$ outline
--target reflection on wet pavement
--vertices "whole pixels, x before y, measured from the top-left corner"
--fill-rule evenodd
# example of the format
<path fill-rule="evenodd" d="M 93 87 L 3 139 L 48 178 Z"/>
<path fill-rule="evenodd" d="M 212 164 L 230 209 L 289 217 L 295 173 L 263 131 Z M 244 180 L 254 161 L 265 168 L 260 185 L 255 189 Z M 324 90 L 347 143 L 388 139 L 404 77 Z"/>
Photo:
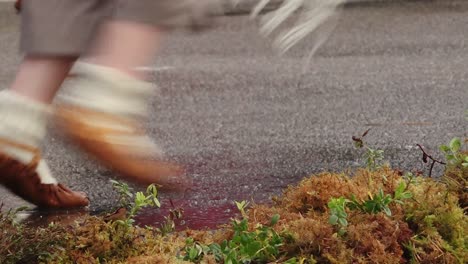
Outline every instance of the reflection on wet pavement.
<path fill-rule="evenodd" d="M 224 204 L 212 207 L 196 207 L 185 201 L 173 201 L 175 207 L 171 206 L 170 201 L 162 201 L 161 208 L 156 210 L 147 210 L 141 214 L 136 219 L 138 224 L 158 227 L 162 225 L 170 214 L 170 210 L 179 209 L 182 213 L 182 217 L 175 221 L 176 226 L 176 230 L 193 229 L 213 229 L 220 225 L 228 223 L 230 219 L 236 215 L 236 208 L 234 204 Z"/>

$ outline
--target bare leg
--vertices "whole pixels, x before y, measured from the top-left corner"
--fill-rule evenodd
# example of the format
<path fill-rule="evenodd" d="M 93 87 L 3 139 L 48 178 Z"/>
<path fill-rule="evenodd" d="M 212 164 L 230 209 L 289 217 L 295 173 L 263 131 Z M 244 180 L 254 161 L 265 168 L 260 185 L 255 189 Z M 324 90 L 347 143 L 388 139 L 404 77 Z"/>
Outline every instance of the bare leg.
<path fill-rule="evenodd" d="M 22 96 L 35 101 L 47 104 L 50 104 L 70 70 L 75 60 L 74 58 L 60 57 L 56 57 L 26 56 L 20 66 L 15 79 L 10 88 L 10 90 Z"/>
<path fill-rule="evenodd" d="M 102 26 L 99 34 L 91 51 L 90 57 L 85 60 L 95 64 L 115 69 L 132 76 L 140 79 L 145 77 L 139 72 L 135 71 L 136 67 L 148 65 L 153 59 L 158 49 L 162 34 L 161 30 L 153 26 L 133 22 L 121 21 L 113 21 Z"/>

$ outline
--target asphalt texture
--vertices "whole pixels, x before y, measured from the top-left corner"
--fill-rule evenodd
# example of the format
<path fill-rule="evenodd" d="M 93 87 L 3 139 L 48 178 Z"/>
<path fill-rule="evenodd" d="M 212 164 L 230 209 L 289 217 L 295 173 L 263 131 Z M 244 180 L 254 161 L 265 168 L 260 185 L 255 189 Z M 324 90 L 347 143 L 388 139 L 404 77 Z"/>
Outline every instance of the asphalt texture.
<path fill-rule="evenodd" d="M 343 9 L 337 28 L 312 60 L 309 68 L 303 73 L 304 59 L 312 45 L 310 38 L 285 55 L 279 56 L 270 47 L 271 40 L 260 37 L 256 23 L 243 16 L 223 17 L 215 28 L 202 34 L 177 33 L 170 36 L 155 61 L 155 67 L 163 67 L 153 73 L 153 82 L 159 86 L 160 94 L 151 99 L 151 115 L 147 125 L 149 133 L 165 150 L 168 156 L 186 167 L 188 175 L 195 181 L 193 187 L 180 195 L 162 194 L 163 206 L 167 209 L 171 207 L 169 199 L 186 210 L 185 219 L 190 226 L 201 226 L 225 222 L 233 213 L 233 200 L 251 200 L 265 202 L 291 184 L 295 184 L 305 177 L 324 171 L 341 171 L 362 166 L 361 152 L 353 148 L 351 137 L 371 128 L 367 140 L 370 145 L 384 150 L 386 159 L 395 167 L 405 170 L 428 170 L 421 160 L 422 154 L 414 145 L 420 143 L 436 157 L 441 157 L 437 147 L 456 136 L 465 138 L 468 134 L 468 122 L 464 113 L 468 108 L 468 1 L 447 1 L 430 3 L 392 3 L 353 5 Z M 75 190 L 86 191 L 92 200 L 91 211 L 106 210 L 115 205 L 116 196 L 107 180 L 116 174 L 101 167 L 64 142 L 51 125 L 51 132 L 44 145 L 44 154 L 57 178 Z M 20 60 L 17 50 L 19 19 L 6 4 L 0 4 L 0 87 L 7 87 Z M 140 217 L 145 224 L 157 224 L 167 212 L 149 209 Z M 17 206 L 25 203 L 0 189 L 0 199 L 8 206 Z M 440 175 L 442 168 L 436 166 L 435 175 Z"/>

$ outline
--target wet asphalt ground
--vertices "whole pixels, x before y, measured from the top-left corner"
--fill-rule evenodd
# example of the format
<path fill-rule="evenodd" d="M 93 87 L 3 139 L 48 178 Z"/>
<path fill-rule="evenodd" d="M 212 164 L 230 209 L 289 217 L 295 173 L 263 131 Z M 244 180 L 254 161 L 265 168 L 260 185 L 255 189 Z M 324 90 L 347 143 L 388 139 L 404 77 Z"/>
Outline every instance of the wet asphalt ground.
<path fill-rule="evenodd" d="M 259 36 L 256 24 L 244 16 L 223 17 L 215 29 L 199 35 L 178 33 L 168 37 L 161 53 L 155 60 L 152 79 L 160 88 L 160 95 L 151 99 L 151 117 L 147 124 L 149 133 L 163 146 L 168 156 L 185 166 L 194 183 L 191 189 L 180 195 L 161 194 L 164 211 L 147 210 L 140 219 L 147 224 L 156 224 L 171 206 L 168 199 L 185 209 L 185 220 L 190 226 L 199 227 L 225 222 L 233 213 L 233 201 L 246 199 L 264 202 L 287 186 L 298 182 L 304 177 L 327 170 L 338 171 L 357 168 L 362 164 L 359 151 L 353 148 L 351 137 L 371 128 L 367 140 L 369 144 L 385 151 L 385 156 L 392 166 L 407 170 L 425 170 L 415 143 L 423 144 L 430 152 L 439 157 L 438 146 L 454 137 L 468 137 L 468 122 L 464 113 L 468 108 L 468 1 L 443 1 L 434 3 L 380 4 L 351 5 L 343 11 L 337 28 L 313 59 L 309 69 L 303 73 L 303 59 L 312 44 L 307 40 L 286 55 L 278 56 L 269 46 L 270 41 Z M 45 156 L 57 178 L 74 189 L 87 192 L 92 200 L 91 211 L 107 210 L 115 204 L 116 196 L 107 180 L 114 175 L 66 144 L 51 125 L 51 132 L 45 143 Z M 0 4 L 0 87 L 7 87 L 20 60 L 17 52 L 19 19 L 6 4 Z M 22 205 L 22 201 L 0 189 L 0 198 L 8 207 Z M 442 168 L 436 168 L 435 175 L 440 174 Z"/>

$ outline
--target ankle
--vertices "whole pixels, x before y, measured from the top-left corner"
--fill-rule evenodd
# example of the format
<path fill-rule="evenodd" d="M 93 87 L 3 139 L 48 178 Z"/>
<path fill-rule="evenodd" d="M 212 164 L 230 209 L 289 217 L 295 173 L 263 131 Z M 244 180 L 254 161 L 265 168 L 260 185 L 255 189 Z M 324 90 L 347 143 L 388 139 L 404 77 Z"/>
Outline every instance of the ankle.
<path fill-rule="evenodd" d="M 25 144 L 37 147 L 45 136 L 46 132 L 46 123 L 51 110 L 50 106 L 30 99 L 14 92 L 7 90 L 0 92 L 0 137 Z"/>

